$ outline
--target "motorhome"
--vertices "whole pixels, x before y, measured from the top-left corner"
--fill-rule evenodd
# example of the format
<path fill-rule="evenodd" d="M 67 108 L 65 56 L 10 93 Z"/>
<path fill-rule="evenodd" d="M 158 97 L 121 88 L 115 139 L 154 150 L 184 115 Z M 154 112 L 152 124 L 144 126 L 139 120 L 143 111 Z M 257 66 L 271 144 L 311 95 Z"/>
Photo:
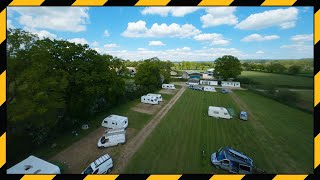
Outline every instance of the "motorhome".
<path fill-rule="evenodd" d="M 163 101 L 162 96 L 161 94 L 154 94 L 150 93 L 146 95 L 148 96 L 152 96 L 156 97 L 158 101 Z"/>
<path fill-rule="evenodd" d="M 126 135 L 125 137 L 126 132 L 125 129 L 117 129 L 113 130 L 107 130 L 99 140 L 97 144 L 98 148 L 100 148 L 105 147 L 103 148 L 114 146 L 121 144 L 124 144 L 126 141 Z"/>
<path fill-rule="evenodd" d="M 154 104 L 159 104 L 159 102 L 157 98 L 158 97 L 143 95 L 145 96 L 141 96 L 141 101 L 142 103 L 151 104 L 156 105 Z"/>
<path fill-rule="evenodd" d="M 174 84 L 162 84 L 162 88 L 165 89 L 176 89 Z"/>
<path fill-rule="evenodd" d="M 214 92 L 216 92 L 215 88 L 212 86 L 204 86 L 203 91 Z"/>
<path fill-rule="evenodd" d="M 88 166 L 81 174 L 105 174 L 110 173 L 113 167 L 113 161 L 111 157 L 107 154 L 105 154 L 97 159 Z"/>
<path fill-rule="evenodd" d="M 101 125 L 105 128 L 111 129 L 115 129 L 126 128 L 128 125 L 128 119 L 127 117 L 111 114 L 113 115 L 110 115 L 103 120 Z"/>
<path fill-rule="evenodd" d="M 218 118 L 231 119 L 232 117 L 229 113 L 227 109 L 223 107 L 221 107 L 209 106 L 208 111 L 208 115 L 213 117 Z"/>

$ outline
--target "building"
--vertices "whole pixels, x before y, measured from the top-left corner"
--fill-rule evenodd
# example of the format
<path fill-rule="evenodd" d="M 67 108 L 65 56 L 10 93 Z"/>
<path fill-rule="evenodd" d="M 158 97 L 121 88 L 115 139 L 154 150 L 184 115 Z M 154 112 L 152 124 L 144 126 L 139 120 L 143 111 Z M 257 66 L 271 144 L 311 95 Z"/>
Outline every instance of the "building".
<path fill-rule="evenodd" d="M 182 78 L 185 79 L 201 79 L 202 77 L 202 73 L 201 73 L 194 71 L 186 71 L 182 74 Z"/>
<path fill-rule="evenodd" d="M 136 73 L 136 71 L 135 67 L 127 67 L 127 68 L 129 71 L 129 75 L 132 77 L 134 77 Z"/>
<path fill-rule="evenodd" d="M 203 85 L 218 85 L 218 81 L 208 80 L 200 80 L 200 84 Z"/>
<path fill-rule="evenodd" d="M 175 71 L 170 71 L 170 75 L 173 76 L 177 76 L 179 74 Z"/>
<path fill-rule="evenodd" d="M 226 87 L 240 87 L 240 82 L 228 81 L 221 81 L 221 86 Z"/>

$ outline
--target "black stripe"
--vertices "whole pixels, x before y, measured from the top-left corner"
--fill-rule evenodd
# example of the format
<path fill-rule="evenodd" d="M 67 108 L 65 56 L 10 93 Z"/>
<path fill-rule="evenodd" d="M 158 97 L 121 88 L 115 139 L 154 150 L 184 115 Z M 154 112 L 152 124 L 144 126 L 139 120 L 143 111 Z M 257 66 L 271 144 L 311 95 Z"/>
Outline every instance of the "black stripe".
<path fill-rule="evenodd" d="M 313 6 L 315 4 L 315 0 L 298 0 L 292 5 L 295 6 Z"/>
<path fill-rule="evenodd" d="M 320 127 L 319 129 L 320 123 L 319 124 L 320 118 L 320 102 L 314 109 L 314 137 L 316 137 L 320 132 Z"/>
<path fill-rule="evenodd" d="M 6 40 L 4 40 L 0 45 L 0 58 L 1 56 L 0 63 L 0 74 L 5 70 L 6 70 L 7 65 L 6 48 Z"/>
<path fill-rule="evenodd" d="M 169 6 L 194 6 L 198 5 L 201 1 L 202 0 L 172 0 L 166 5 Z"/>
<path fill-rule="evenodd" d="M 115 179 L 118 180 L 123 180 L 130 179 L 141 180 L 145 180 L 151 175 L 149 174 L 121 174 Z"/>
<path fill-rule="evenodd" d="M 314 174 L 315 174 L 319 175 L 317 177 L 319 177 L 320 173 L 320 165 L 318 165 L 314 170 Z M 319 179 L 320 178 L 318 178 L 318 179 Z"/>
<path fill-rule="evenodd" d="M 103 5 L 106 6 L 133 6 L 140 0 L 109 0 Z"/>
<path fill-rule="evenodd" d="M 40 5 L 43 6 L 70 6 L 76 1 L 74 0 L 46 0 Z"/>
<path fill-rule="evenodd" d="M 314 13 L 316 13 L 320 8 L 320 0 L 318 0 L 318 5 L 317 3 L 314 7 Z"/>
<path fill-rule="evenodd" d="M 232 6 L 259 6 L 266 0 L 235 0 L 229 5 Z"/>
<path fill-rule="evenodd" d="M 19 180 L 25 175 L 21 174 L 14 174 L 6 175 L 8 174 L 3 175 L 3 173 L 1 178 L 4 179 L 8 180 L 6 179 L 11 180 Z"/>
<path fill-rule="evenodd" d="M 275 174 L 249 174 L 247 175 L 246 175 L 241 179 L 244 180 L 258 179 L 261 180 L 271 180 L 277 175 Z"/>
<path fill-rule="evenodd" d="M 82 180 L 88 175 L 78 174 L 60 174 L 56 175 L 53 179 L 54 180 L 64 180 L 75 179 Z"/>
<path fill-rule="evenodd" d="M 1 0 L 0 7 L 0 12 L 1 12 L 14 0 Z"/>
<path fill-rule="evenodd" d="M 214 175 L 212 174 L 182 174 L 182 176 L 178 179 L 181 180 L 191 180 L 195 179 L 200 180 L 208 180 Z"/>
<path fill-rule="evenodd" d="M 320 40 L 318 43 L 314 45 L 314 75 L 318 74 L 316 73 L 320 71 L 320 61 L 319 63 L 320 55 L 320 51 L 319 53 L 320 49 Z"/>
<path fill-rule="evenodd" d="M 5 101 L 1 106 L 0 109 L 0 137 L 5 131 L 6 133 L 6 126 L 7 128 L 6 124 L 7 118 L 6 120 L 7 114 L 7 105 Z"/>

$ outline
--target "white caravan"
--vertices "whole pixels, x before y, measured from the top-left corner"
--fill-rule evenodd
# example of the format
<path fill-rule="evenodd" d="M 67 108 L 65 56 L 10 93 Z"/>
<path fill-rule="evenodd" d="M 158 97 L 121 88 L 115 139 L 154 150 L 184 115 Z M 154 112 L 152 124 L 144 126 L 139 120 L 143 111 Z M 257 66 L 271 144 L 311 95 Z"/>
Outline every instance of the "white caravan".
<path fill-rule="evenodd" d="M 218 118 L 231 119 L 232 117 L 229 113 L 226 108 L 222 107 L 209 106 L 208 111 L 208 115 L 213 117 Z"/>
<path fill-rule="evenodd" d="M 218 81 L 202 80 L 200 80 L 200 84 L 203 85 L 218 85 Z"/>
<path fill-rule="evenodd" d="M 240 82 L 226 81 L 221 81 L 221 86 L 226 87 L 240 87 Z"/>
<path fill-rule="evenodd" d="M 157 98 L 153 96 L 149 96 L 145 95 L 143 96 L 141 96 L 141 102 L 143 103 L 150 104 L 154 104 L 152 105 L 156 104 L 159 104 L 159 102 Z"/>
<path fill-rule="evenodd" d="M 88 166 L 81 174 L 105 174 L 110 173 L 113 167 L 113 161 L 111 157 L 107 154 L 105 154 L 97 159 Z"/>
<path fill-rule="evenodd" d="M 205 91 L 212 92 L 216 92 L 215 88 L 212 86 L 204 86 L 203 90 Z"/>
<path fill-rule="evenodd" d="M 165 89 L 176 89 L 174 84 L 162 84 L 162 88 Z"/>
<path fill-rule="evenodd" d="M 115 146 L 119 144 L 124 144 L 126 142 L 126 138 L 125 136 L 126 132 L 125 129 L 116 129 L 114 130 L 106 131 L 103 135 L 99 140 L 97 144 L 98 148 L 107 147 Z"/>
<path fill-rule="evenodd" d="M 150 93 L 146 95 L 148 96 L 152 96 L 156 97 L 158 101 L 163 101 L 162 96 L 161 94 L 154 94 Z"/>
<path fill-rule="evenodd" d="M 29 157 L 17 164 L 7 170 L 7 174 L 60 174 L 60 168 L 57 166 L 32 155 Z"/>
<path fill-rule="evenodd" d="M 128 119 L 127 117 L 111 114 L 113 115 L 110 115 L 103 120 L 101 125 L 105 128 L 111 129 L 115 129 L 126 128 L 128 125 Z"/>

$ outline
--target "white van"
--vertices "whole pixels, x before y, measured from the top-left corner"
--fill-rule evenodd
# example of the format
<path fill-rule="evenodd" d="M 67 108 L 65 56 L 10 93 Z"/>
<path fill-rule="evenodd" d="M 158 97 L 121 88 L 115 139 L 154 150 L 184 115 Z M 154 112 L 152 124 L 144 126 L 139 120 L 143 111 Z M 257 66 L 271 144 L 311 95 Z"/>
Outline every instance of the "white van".
<path fill-rule="evenodd" d="M 158 101 L 163 101 L 162 96 L 161 94 L 156 94 L 148 93 L 147 96 L 152 96 L 156 97 Z"/>
<path fill-rule="evenodd" d="M 203 88 L 204 91 L 212 92 L 216 92 L 215 88 L 212 86 L 204 86 L 204 90 Z"/>
<path fill-rule="evenodd" d="M 223 107 L 221 107 L 209 106 L 208 111 L 208 115 L 213 117 L 218 118 L 231 119 L 232 117 L 229 113 L 227 109 Z"/>
<path fill-rule="evenodd" d="M 128 125 L 128 119 L 127 117 L 111 114 L 113 115 L 110 115 L 103 120 L 101 125 L 105 128 L 112 129 L 117 129 L 126 128 Z"/>
<path fill-rule="evenodd" d="M 107 154 L 105 154 L 97 159 L 88 166 L 81 174 L 105 174 L 110 173 L 113 167 L 113 161 L 111 157 Z"/>
<path fill-rule="evenodd" d="M 126 141 L 126 136 L 125 138 L 126 131 L 123 129 L 115 129 L 117 130 L 107 131 L 103 135 L 99 140 L 97 144 L 98 148 L 104 148 L 118 145 L 119 144 L 124 144 Z"/>
<path fill-rule="evenodd" d="M 142 96 L 141 97 L 141 101 L 142 103 L 151 104 L 159 104 L 159 102 L 157 98 L 153 96 L 149 96 L 146 95 Z"/>
<path fill-rule="evenodd" d="M 162 84 L 162 88 L 165 89 L 176 89 L 174 84 Z"/>

